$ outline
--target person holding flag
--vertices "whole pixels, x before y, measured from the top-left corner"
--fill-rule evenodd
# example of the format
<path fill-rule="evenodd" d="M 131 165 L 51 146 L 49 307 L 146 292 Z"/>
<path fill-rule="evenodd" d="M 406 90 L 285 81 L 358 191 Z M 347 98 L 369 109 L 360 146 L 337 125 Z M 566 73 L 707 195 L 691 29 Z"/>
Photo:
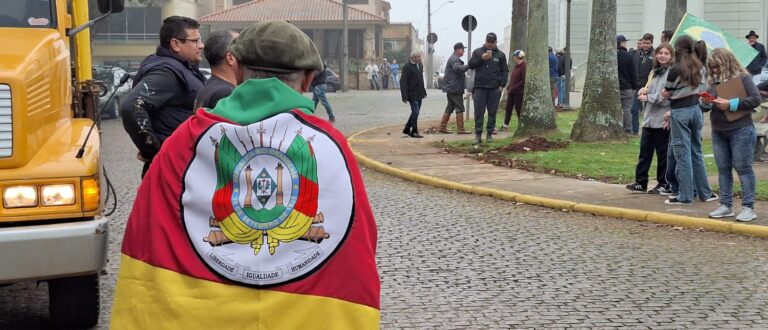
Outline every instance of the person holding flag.
<path fill-rule="evenodd" d="M 314 103 L 301 94 L 308 91 L 316 71 L 323 69 L 321 58 L 310 38 L 293 25 L 280 21 L 263 21 L 251 25 L 229 44 L 229 50 L 243 67 L 243 79 L 229 97 L 220 100 L 213 109 L 199 109 L 167 139 L 139 188 L 126 228 L 111 320 L 112 329 L 170 329 L 235 328 L 292 329 L 306 327 L 341 329 L 374 329 L 380 326 L 380 283 L 375 261 L 376 227 L 360 170 L 344 135 L 327 121 L 312 115 Z"/>

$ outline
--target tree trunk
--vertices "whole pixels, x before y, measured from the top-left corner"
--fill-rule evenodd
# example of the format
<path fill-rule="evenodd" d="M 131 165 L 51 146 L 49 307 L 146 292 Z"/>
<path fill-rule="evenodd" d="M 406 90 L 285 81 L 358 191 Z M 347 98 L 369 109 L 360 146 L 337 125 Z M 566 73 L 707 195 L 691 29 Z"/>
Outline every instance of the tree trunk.
<path fill-rule="evenodd" d="M 616 0 L 593 0 L 592 18 L 587 72 L 583 97 L 582 109 L 571 133 L 571 139 L 575 141 L 589 142 L 607 140 L 614 140 L 623 136 L 621 104 L 618 79 L 616 38 Z"/>
<path fill-rule="evenodd" d="M 513 0 L 513 6 L 511 28 L 511 35 L 509 51 L 508 53 L 509 57 L 509 62 L 510 72 L 514 69 L 515 65 L 514 61 L 511 60 L 513 52 L 519 49 L 525 51 L 526 47 L 527 28 L 528 0 Z"/>
<path fill-rule="evenodd" d="M 523 107 L 515 136 L 525 136 L 543 133 L 547 131 L 556 129 L 555 114 L 549 75 L 548 42 L 548 1 L 534 1 L 528 3 L 527 36 L 526 72 Z"/>
<path fill-rule="evenodd" d="M 687 10 L 687 0 L 666 0 L 665 25 L 665 30 L 670 30 L 674 32 Z"/>

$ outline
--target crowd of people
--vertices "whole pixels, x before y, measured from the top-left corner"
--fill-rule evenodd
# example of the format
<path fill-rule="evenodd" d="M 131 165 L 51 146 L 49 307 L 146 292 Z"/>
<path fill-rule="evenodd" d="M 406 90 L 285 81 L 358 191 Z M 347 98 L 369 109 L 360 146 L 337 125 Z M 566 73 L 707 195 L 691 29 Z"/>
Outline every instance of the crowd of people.
<path fill-rule="evenodd" d="M 732 52 L 724 48 L 716 48 L 708 56 L 706 42 L 696 41 L 686 35 L 678 36 L 673 45 L 669 43 L 673 35 L 672 31 L 662 31 L 662 43 L 653 49 L 653 34 L 647 33 L 637 42 L 637 49 L 630 51 L 626 50 L 627 39 L 622 35 L 617 36 L 617 52 L 624 130 L 629 134 L 637 134 L 642 127 L 638 162 L 635 169 L 635 182 L 626 186 L 631 192 L 649 193 L 669 196 L 665 203 L 671 205 L 692 205 L 695 198 L 703 202 L 719 201 L 719 206 L 708 215 L 713 218 L 736 217 L 736 221 L 747 222 L 756 219 L 754 209 L 756 180 L 753 165 L 756 131 L 751 115 L 761 102 L 761 91 L 768 91 L 768 83 L 754 84 L 753 75 L 759 74 L 767 59 L 764 47 L 755 40 L 759 37 L 752 31 L 745 37 L 759 55 L 745 68 L 739 63 Z M 709 111 L 713 149 L 718 172 L 719 196 L 713 193 L 708 181 L 702 150 L 703 115 Z M 737 216 L 733 211 L 733 170 L 739 177 L 742 193 L 742 207 Z M 657 162 L 656 186 L 648 190 L 648 173 L 655 153 Z M 741 90 L 740 96 L 725 89 L 726 84 Z M 639 120 L 642 108 L 642 126 Z M 722 89 L 723 96 L 718 93 Z"/>
<path fill-rule="evenodd" d="M 377 64 L 376 60 L 371 59 L 364 69 L 367 74 L 367 79 L 370 81 L 370 90 L 389 89 L 391 85 L 395 89 L 399 89 L 400 85 L 399 81 L 401 68 L 396 59 L 392 59 L 391 64 L 385 57 Z"/>

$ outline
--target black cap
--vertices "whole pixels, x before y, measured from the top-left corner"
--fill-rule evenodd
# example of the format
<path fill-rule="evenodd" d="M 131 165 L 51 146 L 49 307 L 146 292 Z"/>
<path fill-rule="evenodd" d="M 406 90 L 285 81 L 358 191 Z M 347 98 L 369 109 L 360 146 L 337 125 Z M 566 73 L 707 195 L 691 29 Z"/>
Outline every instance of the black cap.
<path fill-rule="evenodd" d="M 486 41 L 497 41 L 497 37 L 495 33 L 491 32 L 486 35 Z"/>
<path fill-rule="evenodd" d="M 461 42 L 459 42 L 455 44 L 453 48 L 454 50 L 459 49 L 463 49 L 468 48 Z"/>

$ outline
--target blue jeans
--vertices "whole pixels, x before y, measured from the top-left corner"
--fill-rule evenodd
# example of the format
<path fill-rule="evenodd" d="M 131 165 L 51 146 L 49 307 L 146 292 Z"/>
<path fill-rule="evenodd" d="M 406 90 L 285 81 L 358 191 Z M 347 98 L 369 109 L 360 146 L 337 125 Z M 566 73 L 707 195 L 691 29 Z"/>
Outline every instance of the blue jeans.
<path fill-rule="evenodd" d="M 484 115 L 487 109 L 488 115 L 488 119 L 486 127 L 486 132 L 490 135 L 495 126 L 497 112 L 501 95 L 499 88 L 475 88 L 473 91 L 473 95 L 475 110 L 474 114 L 475 118 L 475 133 L 480 135 L 483 131 L 483 127 Z"/>
<path fill-rule="evenodd" d="M 720 188 L 720 204 L 732 207 L 732 200 L 733 178 L 732 173 L 734 169 L 739 177 L 742 189 L 742 206 L 753 208 L 755 198 L 756 178 L 753 168 L 753 159 L 756 140 L 756 131 L 754 125 L 751 124 L 741 128 L 725 131 L 712 130 L 712 139 L 715 158 L 718 169 L 718 180 Z"/>
<path fill-rule="evenodd" d="M 678 181 L 679 187 L 678 199 L 683 202 L 692 202 L 694 197 L 694 187 L 700 200 L 705 200 L 712 195 L 712 191 L 707 179 L 707 175 L 703 159 L 701 144 L 702 139 L 701 135 L 701 131 L 703 124 L 703 115 L 698 104 L 686 107 L 671 110 L 671 144 L 677 164 L 675 172 Z"/>
<path fill-rule="evenodd" d="M 564 105 L 565 103 L 565 97 L 567 92 L 568 94 L 568 91 L 565 85 L 565 76 L 560 76 L 557 81 L 558 99 L 558 104 L 560 105 Z"/>
<path fill-rule="evenodd" d="M 313 90 L 313 99 L 316 110 L 318 102 L 323 102 L 322 103 L 325 108 L 328 115 L 328 119 L 331 121 L 335 121 L 335 117 L 333 113 L 332 108 L 326 96 L 327 84 L 319 84 L 321 85 L 314 86 L 312 92 Z"/>
<path fill-rule="evenodd" d="M 639 114 L 641 106 L 641 104 L 639 100 L 638 99 L 637 93 L 634 94 L 631 110 L 631 125 L 632 133 L 636 135 L 639 131 Z"/>
<path fill-rule="evenodd" d="M 399 79 L 399 73 L 392 72 L 392 78 L 395 86 L 398 90 L 400 88 Z"/>
<path fill-rule="evenodd" d="M 671 190 L 674 195 L 677 195 L 679 191 L 679 187 L 675 172 L 677 166 L 677 162 L 674 155 L 673 148 L 668 147 L 667 152 L 667 161 L 666 176 L 666 180 L 669 184 L 668 188 Z M 670 139 L 669 143 L 671 143 L 671 133 L 670 135 Z"/>
<path fill-rule="evenodd" d="M 408 101 L 411 109 L 411 113 L 405 126 L 404 131 L 405 132 L 410 135 L 414 133 L 418 133 L 418 127 L 417 123 L 421 105 L 422 105 L 422 100 L 418 100 L 414 101 L 412 99 Z"/>

